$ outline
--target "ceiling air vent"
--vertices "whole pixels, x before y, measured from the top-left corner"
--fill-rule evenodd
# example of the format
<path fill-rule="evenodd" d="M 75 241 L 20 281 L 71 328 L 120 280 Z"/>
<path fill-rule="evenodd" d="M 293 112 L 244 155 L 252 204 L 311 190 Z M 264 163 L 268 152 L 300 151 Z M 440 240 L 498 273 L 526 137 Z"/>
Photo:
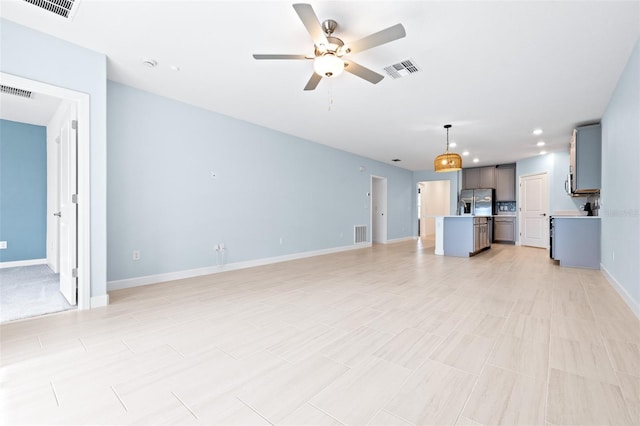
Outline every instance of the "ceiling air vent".
<path fill-rule="evenodd" d="M 397 79 L 418 72 L 419 70 L 415 64 L 410 58 L 399 63 L 388 66 L 384 68 L 388 75 L 395 79 Z"/>
<path fill-rule="evenodd" d="M 75 13 L 75 11 L 80 0 L 23 0 L 28 3 L 32 4 L 45 10 L 66 18 L 72 18 Z"/>
<path fill-rule="evenodd" d="M 0 85 L 0 92 L 26 98 L 31 98 L 32 96 L 32 92 L 30 91 L 25 90 L 12 87 L 4 85 Z"/>

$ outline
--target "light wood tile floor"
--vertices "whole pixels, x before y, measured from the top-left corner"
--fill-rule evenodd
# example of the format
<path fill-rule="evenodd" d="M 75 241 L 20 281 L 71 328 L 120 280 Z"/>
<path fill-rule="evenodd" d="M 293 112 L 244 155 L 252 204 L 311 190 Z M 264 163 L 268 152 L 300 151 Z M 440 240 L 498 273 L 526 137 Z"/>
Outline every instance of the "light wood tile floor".
<path fill-rule="evenodd" d="M 112 292 L 110 306 L 89 311 L 73 311 L 1 325 L 0 424 L 57 424 L 368 425 L 640 425 L 640 323 L 598 271 L 562 268 L 550 262 L 546 250 L 501 245 L 470 259 L 435 257 L 432 247 L 417 242 L 405 242 Z"/>

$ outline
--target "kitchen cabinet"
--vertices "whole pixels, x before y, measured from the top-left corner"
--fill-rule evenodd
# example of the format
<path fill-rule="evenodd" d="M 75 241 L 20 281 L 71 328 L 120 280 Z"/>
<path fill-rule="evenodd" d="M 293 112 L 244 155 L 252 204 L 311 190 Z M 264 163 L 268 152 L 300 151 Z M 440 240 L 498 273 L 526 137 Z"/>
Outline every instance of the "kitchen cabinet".
<path fill-rule="evenodd" d="M 445 216 L 443 223 L 443 251 L 445 256 L 469 257 L 478 253 L 491 246 L 488 218 L 484 217 L 458 216 Z"/>
<path fill-rule="evenodd" d="M 593 217 L 583 216 L 573 217 L 553 216 L 551 220 L 550 245 L 552 258 L 559 261 L 560 266 L 574 267 L 596 269 L 600 269 L 601 222 L 599 217 Z"/>
<path fill-rule="evenodd" d="M 462 189 L 476 189 L 495 188 L 495 167 L 491 166 L 486 167 L 482 167 L 463 169 L 462 172 Z"/>
<path fill-rule="evenodd" d="M 494 218 L 494 228 L 493 241 L 503 243 L 515 244 L 515 238 L 516 234 L 515 227 L 515 217 L 501 217 L 499 216 Z"/>
<path fill-rule="evenodd" d="M 516 199 L 515 191 L 516 187 L 516 173 L 515 164 L 497 166 L 495 170 L 496 194 L 496 201 L 500 202 L 503 201 L 515 201 Z"/>
<path fill-rule="evenodd" d="M 601 151 L 602 147 L 601 138 L 601 124 L 593 124 L 595 125 L 582 126 L 574 129 L 570 145 L 570 177 L 571 193 L 576 194 L 583 194 L 598 193 L 601 186 Z"/>

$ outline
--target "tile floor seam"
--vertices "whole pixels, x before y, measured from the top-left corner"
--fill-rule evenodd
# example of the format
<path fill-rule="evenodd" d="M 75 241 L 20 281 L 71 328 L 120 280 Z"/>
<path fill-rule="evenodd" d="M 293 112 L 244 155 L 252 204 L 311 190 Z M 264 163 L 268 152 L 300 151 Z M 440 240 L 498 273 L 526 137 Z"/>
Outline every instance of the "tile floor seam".
<path fill-rule="evenodd" d="M 186 410 L 197 420 L 199 420 L 199 418 L 195 412 L 178 396 L 175 392 L 171 391 L 170 392 Z"/>
<path fill-rule="evenodd" d="M 544 421 L 549 423 L 548 418 L 548 412 L 550 389 L 551 361 L 552 332 L 553 328 L 554 315 L 552 314 L 549 319 L 549 340 L 547 344 L 547 372 L 545 380 L 544 415 Z M 553 302 L 554 296 L 552 291 L 551 296 L 551 303 L 553 307 L 554 300 Z"/>
<path fill-rule="evenodd" d="M 463 405 L 455 419 L 455 423 L 457 423 L 464 412 L 474 392 L 487 365 L 489 360 L 495 349 L 498 343 L 498 338 L 494 338 L 493 343 L 491 349 L 488 354 L 478 375 L 477 376 L 473 386 L 472 386 L 471 390 L 467 396 Z M 515 303 L 511 308 L 510 313 L 514 309 Z M 501 332 L 504 329 L 506 322 L 505 320 L 505 324 L 503 324 Z M 474 418 L 470 420 L 476 421 Z"/>
<path fill-rule="evenodd" d="M 51 390 L 52 390 L 55 401 L 57 406 L 60 407 L 61 407 L 60 401 L 57 394 L 53 381 L 50 381 Z"/>
<path fill-rule="evenodd" d="M 267 422 L 272 425 L 275 425 L 275 423 L 271 421 L 266 417 L 263 415 L 256 409 L 236 395 L 235 398 L 252 411 Z"/>
<path fill-rule="evenodd" d="M 342 425 L 347 426 L 346 424 L 342 422 L 338 419 L 313 403 L 311 400 L 307 401 L 306 404 L 308 404 L 314 408 L 321 412 Z"/>
<path fill-rule="evenodd" d="M 516 375 L 525 377 L 533 379 L 539 379 L 542 377 L 535 375 L 526 373 L 518 371 L 514 369 L 497 364 L 490 361 L 486 364 L 492 367 L 507 371 Z"/>
<path fill-rule="evenodd" d="M 616 370 L 616 365 L 613 360 L 613 356 L 609 348 L 609 345 L 606 344 L 607 339 L 602 332 L 601 328 L 597 327 L 600 336 L 604 344 L 604 348 L 607 354 L 607 358 L 611 367 L 614 372 L 615 379 L 623 401 L 627 414 L 633 423 L 633 414 L 632 410 L 631 410 L 622 390 L 623 389 L 622 384 Z M 594 314 L 594 318 L 597 318 L 594 313 L 592 303 L 590 298 L 587 293 L 587 302 L 590 308 Z"/>
<path fill-rule="evenodd" d="M 110 387 L 112 391 L 118 400 L 125 411 L 126 412 L 128 412 L 128 409 L 126 405 L 120 396 L 117 392 L 113 385 L 110 386 Z"/>

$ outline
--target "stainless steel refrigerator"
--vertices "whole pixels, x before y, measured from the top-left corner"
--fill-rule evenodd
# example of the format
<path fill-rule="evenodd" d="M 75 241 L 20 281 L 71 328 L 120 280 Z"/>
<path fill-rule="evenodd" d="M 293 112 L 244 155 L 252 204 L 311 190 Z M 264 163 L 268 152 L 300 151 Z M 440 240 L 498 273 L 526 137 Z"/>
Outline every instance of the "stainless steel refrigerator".
<path fill-rule="evenodd" d="M 492 216 L 493 212 L 493 189 L 476 189 L 474 190 L 462 190 L 460 198 L 461 202 L 461 215 L 484 216 Z"/>

